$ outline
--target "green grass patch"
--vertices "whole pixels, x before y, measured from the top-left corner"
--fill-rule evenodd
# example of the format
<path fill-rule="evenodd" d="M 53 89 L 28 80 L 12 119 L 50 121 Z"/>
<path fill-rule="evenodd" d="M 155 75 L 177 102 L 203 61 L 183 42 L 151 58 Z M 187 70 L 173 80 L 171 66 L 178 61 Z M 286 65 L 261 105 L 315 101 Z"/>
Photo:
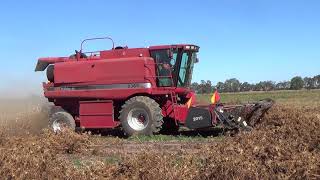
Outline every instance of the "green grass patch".
<path fill-rule="evenodd" d="M 138 135 L 136 136 L 132 136 L 127 139 L 127 140 L 131 141 L 140 142 L 158 142 L 175 141 L 208 141 L 208 137 L 204 137 L 200 135 L 194 135 L 190 136 L 180 135 L 175 136 L 173 135 L 160 135 L 148 136 L 142 135 Z"/>
<path fill-rule="evenodd" d="M 83 165 L 80 159 L 74 159 L 73 161 L 73 165 L 77 168 L 79 168 L 83 167 Z"/>
<path fill-rule="evenodd" d="M 105 162 L 108 164 L 117 164 L 121 162 L 121 158 L 117 156 L 109 156 L 105 158 Z"/>

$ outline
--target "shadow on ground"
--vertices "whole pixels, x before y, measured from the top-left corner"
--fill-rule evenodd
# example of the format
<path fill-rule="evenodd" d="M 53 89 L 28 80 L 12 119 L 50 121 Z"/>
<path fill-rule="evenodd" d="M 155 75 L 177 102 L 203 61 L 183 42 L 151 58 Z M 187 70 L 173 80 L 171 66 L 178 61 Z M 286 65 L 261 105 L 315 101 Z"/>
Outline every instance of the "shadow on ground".
<path fill-rule="evenodd" d="M 180 132 L 164 133 L 157 134 L 160 135 L 165 136 L 180 137 L 182 136 L 191 138 L 194 137 L 205 137 L 203 138 L 210 137 L 217 137 L 223 135 L 227 135 L 225 134 L 229 132 L 224 131 L 222 128 L 209 128 L 211 129 L 195 130 L 189 130 L 183 129 L 178 131 Z M 125 139 L 129 137 L 126 137 L 121 129 L 117 128 L 118 129 L 109 129 L 97 130 L 91 129 L 85 130 L 85 132 L 89 132 L 95 135 L 107 136 L 111 136 Z"/>

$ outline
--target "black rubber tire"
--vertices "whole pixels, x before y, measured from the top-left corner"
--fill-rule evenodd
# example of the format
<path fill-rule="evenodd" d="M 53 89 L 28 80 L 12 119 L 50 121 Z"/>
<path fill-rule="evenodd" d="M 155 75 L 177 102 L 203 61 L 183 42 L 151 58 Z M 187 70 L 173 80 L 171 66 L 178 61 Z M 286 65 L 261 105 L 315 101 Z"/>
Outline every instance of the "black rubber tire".
<path fill-rule="evenodd" d="M 47 68 L 46 74 L 47 76 L 48 81 L 53 82 L 54 82 L 54 65 L 49 65 Z"/>
<path fill-rule="evenodd" d="M 161 109 L 158 103 L 154 100 L 148 97 L 144 96 L 136 96 L 126 101 L 125 103 L 122 107 L 119 118 L 124 132 L 125 136 L 140 135 L 151 135 L 159 133 L 161 129 L 163 122 L 162 110 Z M 130 126 L 128 121 L 127 119 L 130 111 L 135 108 L 140 108 L 146 111 L 148 116 L 148 123 L 144 129 L 140 130 L 139 131 L 134 129 Z"/>
<path fill-rule="evenodd" d="M 75 131 L 76 126 L 75 121 L 72 115 L 65 111 L 55 111 L 49 118 L 49 125 L 48 123 L 49 129 L 54 130 L 53 126 L 54 122 L 58 121 L 59 123 L 63 123 L 66 127 L 73 131 Z"/>
<path fill-rule="evenodd" d="M 50 117 L 55 113 L 61 111 L 66 112 L 62 107 L 53 105 L 48 105 L 50 106 L 46 106 L 49 117 Z"/>

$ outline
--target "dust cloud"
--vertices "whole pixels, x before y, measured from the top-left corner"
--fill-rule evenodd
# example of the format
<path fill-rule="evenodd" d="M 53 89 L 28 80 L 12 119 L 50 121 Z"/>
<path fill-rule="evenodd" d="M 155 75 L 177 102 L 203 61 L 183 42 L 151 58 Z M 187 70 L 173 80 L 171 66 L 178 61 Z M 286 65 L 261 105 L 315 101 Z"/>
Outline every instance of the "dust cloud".
<path fill-rule="evenodd" d="M 42 128 L 47 127 L 47 122 L 48 120 L 47 115 L 47 111 L 49 104 L 45 98 L 41 96 L 41 90 L 34 88 L 11 88 L 7 87 L 5 88 L 1 88 L 0 93 L 0 128 L 8 134 L 18 134 L 35 133 L 39 132 Z"/>

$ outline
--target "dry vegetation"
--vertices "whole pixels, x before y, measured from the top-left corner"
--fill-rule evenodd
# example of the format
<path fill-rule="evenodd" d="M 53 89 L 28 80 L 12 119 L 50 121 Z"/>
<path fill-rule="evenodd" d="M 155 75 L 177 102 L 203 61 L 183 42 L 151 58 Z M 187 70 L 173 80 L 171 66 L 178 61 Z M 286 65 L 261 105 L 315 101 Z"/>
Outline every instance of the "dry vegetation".
<path fill-rule="evenodd" d="M 225 136 L 218 136 L 203 138 L 193 134 L 175 137 L 157 136 L 152 138 L 138 137 L 127 139 L 115 137 L 84 134 L 77 134 L 70 131 L 63 134 L 54 134 L 44 130 L 37 134 L 35 130 L 44 127 L 45 115 L 38 109 L 40 101 L 16 108 L 15 102 L 2 103 L 3 115 L 1 116 L 3 124 L 0 134 L 0 177 L 11 179 L 94 179 L 218 179 L 320 179 L 320 98 L 318 93 L 311 92 L 302 96 L 286 96 L 287 100 L 280 99 L 278 104 L 273 107 L 261 123 L 250 133 L 240 133 L 233 137 Z M 11 117 L 7 114 L 16 114 Z M 15 112 L 11 108 L 15 106 Z"/>

